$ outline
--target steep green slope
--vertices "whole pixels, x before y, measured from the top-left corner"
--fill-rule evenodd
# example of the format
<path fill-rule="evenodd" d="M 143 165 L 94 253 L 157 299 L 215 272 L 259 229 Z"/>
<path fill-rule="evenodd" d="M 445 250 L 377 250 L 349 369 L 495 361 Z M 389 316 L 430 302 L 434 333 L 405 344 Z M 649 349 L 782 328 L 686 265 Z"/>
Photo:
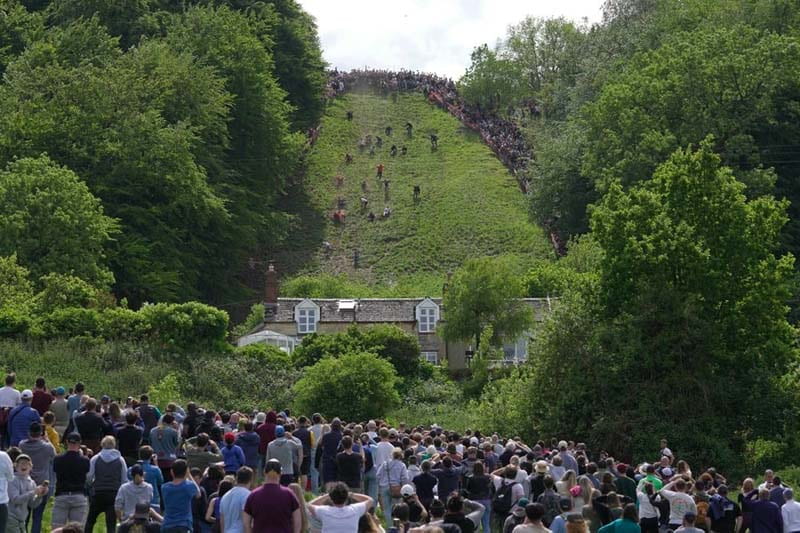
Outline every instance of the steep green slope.
<path fill-rule="evenodd" d="M 509 253 L 530 258 L 552 257 L 552 252 L 543 232 L 528 221 L 525 200 L 512 177 L 475 133 L 465 128 L 453 117 L 429 104 L 421 94 L 400 94 L 396 101 L 369 94 L 347 94 L 329 106 L 323 119 L 320 138 L 310 153 L 303 190 L 312 209 L 300 214 L 304 218 L 323 213 L 324 234 L 321 240 L 331 242 L 331 249 L 326 251 L 316 235 L 317 254 L 304 266 L 307 272 L 343 273 L 358 280 L 385 286 L 407 282 L 410 275 L 420 279 L 435 277 L 439 286 L 444 273 L 471 257 Z M 383 136 L 383 146 L 372 156 L 358 149 L 358 140 L 367 134 Z M 340 196 L 346 203 L 346 223 L 337 224 L 331 219 Z M 384 175 L 390 182 L 388 195 L 376 175 L 376 166 L 381 163 L 385 165 Z M 391 144 L 408 147 L 407 155 L 389 156 Z M 312 244 L 310 235 L 297 236 L 293 243 L 300 248 Z M 431 132 L 439 136 L 439 149 L 433 152 L 428 136 Z M 414 125 L 413 135 L 409 138 L 403 128 L 407 121 Z M 413 185 L 421 186 L 419 201 L 413 199 Z M 360 208 L 361 195 L 370 199 L 367 209 Z M 385 206 L 391 207 L 392 214 L 384 220 L 381 215 Z M 356 249 L 359 254 L 359 268 L 355 270 L 353 258 Z M 394 128 L 391 138 L 383 134 L 386 125 Z M 352 164 L 345 164 L 345 153 L 355 156 Z M 374 222 L 367 221 L 369 210 L 377 216 Z M 344 176 L 343 185 L 337 186 L 336 175 Z M 362 193 L 362 179 L 367 181 L 367 193 Z M 353 121 L 346 120 L 347 111 L 353 111 Z"/>

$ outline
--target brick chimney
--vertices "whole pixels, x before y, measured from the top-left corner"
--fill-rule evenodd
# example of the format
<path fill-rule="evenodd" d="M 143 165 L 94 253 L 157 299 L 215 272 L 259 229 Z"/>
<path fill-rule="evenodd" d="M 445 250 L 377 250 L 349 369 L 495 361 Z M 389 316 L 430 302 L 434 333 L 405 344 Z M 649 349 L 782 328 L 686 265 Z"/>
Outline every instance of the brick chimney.
<path fill-rule="evenodd" d="M 265 305 L 266 317 L 273 317 L 277 314 L 279 285 L 278 278 L 278 274 L 273 263 L 269 262 L 268 266 L 265 273 Z"/>

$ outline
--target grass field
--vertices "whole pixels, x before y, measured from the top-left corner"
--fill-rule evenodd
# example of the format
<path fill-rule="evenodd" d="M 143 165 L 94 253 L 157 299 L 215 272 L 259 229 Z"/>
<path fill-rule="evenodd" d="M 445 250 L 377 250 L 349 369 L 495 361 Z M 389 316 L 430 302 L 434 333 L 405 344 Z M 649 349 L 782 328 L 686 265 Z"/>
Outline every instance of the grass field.
<path fill-rule="evenodd" d="M 488 255 L 513 254 L 525 258 L 552 257 L 552 252 L 542 230 L 529 222 L 524 198 L 511 175 L 474 132 L 466 129 L 453 117 L 429 104 L 421 94 L 401 94 L 396 101 L 375 95 L 354 93 L 340 98 L 330 105 L 323 119 L 320 138 L 308 156 L 307 171 L 302 185 L 303 205 L 297 211 L 299 222 L 292 240 L 295 250 L 290 270 L 318 273 L 344 274 L 352 279 L 378 286 L 440 286 L 445 274 L 470 258 Z M 360 152 L 357 145 L 359 138 L 368 134 L 384 137 L 383 146 L 371 157 L 367 150 Z M 345 224 L 334 224 L 331 217 L 339 197 L 345 199 L 347 216 Z M 388 194 L 375 176 L 378 163 L 385 165 L 384 176 L 390 181 Z M 408 147 L 407 155 L 389 156 L 391 144 Z M 439 150 L 432 151 L 428 136 L 431 132 L 439 136 Z M 414 125 L 413 137 L 408 137 L 404 129 L 406 121 Z M 413 185 L 421 186 L 419 201 L 413 199 Z M 363 195 L 369 199 L 369 207 L 362 210 L 359 199 Z M 380 217 L 386 205 L 393 213 L 386 220 Z M 330 254 L 323 251 L 323 240 L 332 243 Z M 355 251 L 359 254 L 359 269 L 352 266 Z M 392 136 L 387 138 L 383 130 L 388 125 L 394 129 Z M 354 156 L 353 164 L 344 164 L 347 152 Z M 366 218 L 370 210 L 377 216 L 373 223 Z M 353 121 L 346 120 L 346 111 L 354 111 Z M 344 177 L 342 186 L 337 186 L 336 175 Z M 362 192 L 362 180 L 367 182 L 367 193 Z M 426 283 L 433 276 L 437 283 Z"/>

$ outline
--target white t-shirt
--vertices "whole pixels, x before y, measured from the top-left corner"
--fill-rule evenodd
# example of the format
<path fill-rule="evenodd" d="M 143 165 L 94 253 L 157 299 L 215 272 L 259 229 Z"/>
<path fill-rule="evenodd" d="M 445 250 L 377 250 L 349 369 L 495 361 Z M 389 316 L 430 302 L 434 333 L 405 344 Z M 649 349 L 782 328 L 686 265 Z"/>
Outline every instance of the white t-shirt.
<path fill-rule="evenodd" d="M 361 516 L 364 515 L 367 509 L 367 502 L 360 502 L 341 507 L 331 506 L 312 506 L 315 515 L 322 523 L 322 533 L 351 533 L 358 530 L 358 524 Z"/>
<path fill-rule="evenodd" d="M 376 446 L 372 452 L 374 465 L 377 467 L 391 460 L 394 447 L 390 442 L 386 441 L 380 441 Z"/>
<path fill-rule="evenodd" d="M 12 387 L 8 386 L 3 386 L 5 387 L 0 388 L 0 408 L 11 407 L 15 407 L 21 403 L 21 397 L 20 392 Z"/>
<path fill-rule="evenodd" d="M 662 489 L 660 492 L 661 496 L 667 498 L 670 504 L 670 511 L 669 524 L 682 524 L 685 514 L 690 512 L 696 514 L 697 512 L 697 507 L 692 497 L 685 493 Z"/>
<path fill-rule="evenodd" d="M 13 465 L 9 456 L 6 452 L 0 450 L 0 505 L 9 503 L 8 487 L 8 483 L 14 479 L 14 470 Z"/>

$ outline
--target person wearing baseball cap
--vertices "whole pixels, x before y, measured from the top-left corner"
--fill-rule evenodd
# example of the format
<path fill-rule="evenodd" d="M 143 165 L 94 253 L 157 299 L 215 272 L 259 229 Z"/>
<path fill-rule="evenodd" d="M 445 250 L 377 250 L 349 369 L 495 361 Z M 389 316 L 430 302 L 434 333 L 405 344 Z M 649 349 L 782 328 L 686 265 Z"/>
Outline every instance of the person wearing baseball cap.
<path fill-rule="evenodd" d="M 82 455 L 81 446 L 82 441 L 80 434 L 74 432 L 67 435 L 67 451 L 53 459 L 53 469 L 56 479 L 56 484 L 52 514 L 52 529 L 56 529 L 70 522 L 85 523 L 88 507 L 88 502 L 85 491 L 87 477 L 90 467 L 90 460 Z"/>
<path fill-rule="evenodd" d="M 224 436 L 225 445 L 220 450 L 223 457 L 224 464 L 224 468 L 226 475 L 236 475 L 236 472 L 243 466 L 245 466 L 246 461 L 244 453 L 241 447 L 235 444 L 236 437 L 233 432 L 227 432 Z"/>
<path fill-rule="evenodd" d="M 66 431 L 67 427 L 69 424 L 69 414 L 68 405 L 66 397 L 66 389 L 62 386 L 60 386 L 55 389 L 55 397 L 50 406 L 50 410 L 55 416 L 55 420 L 54 427 L 59 435 L 63 435 Z"/>
<path fill-rule="evenodd" d="M 267 445 L 267 460 L 276 459 L 280 461 L 282 469 L 281 484 L 286 486 L 297 481 L 297 476 L 298 472 L 295 472 L 294 464 L 302 464 L 303 454 L 302 444 L 287 433 L 283 425 L 277 425 L 275 429 L 275 439 Z"/>
<path fill-rule="evenodd" d="M 245 533 L 264 531 L 300 531 L 302 520 L 300 505 L 293 491 L 280 484 L 282 467 L 280 461 L 276 459 L 268 459 L 265 464 L 265 478 L 263 484 L 251 492 L 245 502 L 243 514 L 244 529 Z"/>
<path fill-rule="evenodd" d="M 44 429 L 40 423 L 32 423 L 29 429 L 29 435 L 27 439 L 22 441 L 19 446 L 22 452 L 30 457 L 32 462 L 33 467 L 31 473 L 31 477 L 37 485 L 41 485 L 49 481 L 50 473 L 52 466 L 52 462 L 56 455 L 55 447 L 44 437 Z M 45 494 L 42 498 L 42 505 L 34 507 L 32 511 L 31 522 L 31 533 L 40 533 L 43 515 L 49 495 Z"/>
<path fill-rule="evenodd" d="M 150 517 L 151 510 L 148 504 L 137 503 L 133 514 L 117 528 L 117 533 L 127 533 L 131 531 L 142 531 L 145 533 L 158 533 L 162 530 L 160 524 L 151 520 Z"/>
<path fill-rule="evenodd" d="M 40 423 L 41 419 L 39 414 L 31 405 L 33 394 L 30 389 L 26 389 L 20 394 L 21 403 L 9 412 L 7 422 L 7 426 L 10 438 L 10 446 L 18 446 L 20 442 L 28 437 L 28 432 L 31 424 L 35 422 Z"/>

